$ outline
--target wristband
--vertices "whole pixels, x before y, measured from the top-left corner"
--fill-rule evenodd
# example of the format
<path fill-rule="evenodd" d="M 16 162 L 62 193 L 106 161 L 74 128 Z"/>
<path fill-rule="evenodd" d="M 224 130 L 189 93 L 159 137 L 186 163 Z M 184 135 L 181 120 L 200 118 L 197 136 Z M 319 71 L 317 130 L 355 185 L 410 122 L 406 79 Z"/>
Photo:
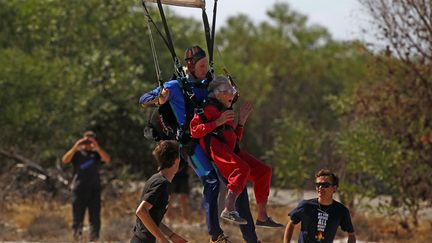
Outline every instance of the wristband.
<path fill-rule="evenodd" d="M 169 237 L 170 240 L 171 238 L 171 237 L 176 233 L 172 232 Z"/>

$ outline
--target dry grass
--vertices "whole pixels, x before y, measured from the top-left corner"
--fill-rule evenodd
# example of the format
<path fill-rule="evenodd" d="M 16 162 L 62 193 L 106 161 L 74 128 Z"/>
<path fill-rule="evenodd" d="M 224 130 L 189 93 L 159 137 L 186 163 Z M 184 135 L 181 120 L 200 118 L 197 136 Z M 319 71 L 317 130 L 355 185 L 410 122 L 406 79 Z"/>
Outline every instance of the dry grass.
<path fill-rule="evenodd" d="M 40 199 L 38 200 L 25 200 L 13 203 L 4 203 L 0 210 L 0 241 L 11 241 L 15 240 L 26 241 L 72 241 L 71 220 L 71 207 L 70 202 L 63 203 L 54 201 Z M 370 242 L 395 242 L 400 243 L 411 242 L 432 242 L 432 237 L 430 233 L 432 226 L 431 221 L 422 221 L 419 226 L 411 232 L 402 229 L 394 219 L 357 213 L 353 220 L 358 239 Z M 126 192 L 109 199 L 103 199 L 101 240 L 113 242 L 129 242 L 131 235 L 131 230 L 135 222 L 134 212 L 141 192 Z M 207 228 L 205 222 L 204 211 L 201 207 L 201 198 L 196 196 L 190 200 L 190 219 L 186 221 L 178 216 L 163 221 L 192 243 L 208 242 Z M 272 230 L 257 228 L 257 234 L 262 242 L 269 243 L 282 242 L 284 229 Z M 284 206 L 274 206 L 269 206 L 269 214 L 277 221 L 286 224 L 288 220 L 287 215 L 291 208 Z M 243 242 L 239 227 L 222 222 L 222 228 L 234 243 Z M 256 217 L 256 207 L 251 205 L 252 214 Z M 339 231 L 338 237 L 346 237 L 345 233 Z M 84 227 L 85 238 L 88 233 L 88 227 Z M 295 238 L 298 234 L 299 227 L 296 227 Z M 89 220 L 85 218 L 85 226 Z"/>
<path fill-rule="evenodd" d="M 386 242 L 409 243 L 421 243 L 432 242 L 432 235 L 429 233 L 432 229 L 432 221 L 428 220 L 420 220 L 419 226 L 415 227 L 411 226 L 413 230 L 408 231 L 401 226 L 395 218 L 378 216 L 374 215 L 362 215 L 358 214 L 354 217 L 353 222 L 358 238 L 368 242 Z"/>

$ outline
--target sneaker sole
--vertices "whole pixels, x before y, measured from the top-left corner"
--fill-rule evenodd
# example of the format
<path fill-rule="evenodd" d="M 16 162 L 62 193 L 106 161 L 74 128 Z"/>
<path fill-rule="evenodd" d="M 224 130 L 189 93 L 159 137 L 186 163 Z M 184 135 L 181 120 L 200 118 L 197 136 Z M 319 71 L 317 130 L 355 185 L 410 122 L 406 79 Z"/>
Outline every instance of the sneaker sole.
<path fill-rule="evenodd" d="M 241 225 L 245 225 L 248 223 L 246 222 L 241 222 L 226 218 L 222 217 L 219 217 L 222 219 L 229 222 Z"/>
<path fill-rule="evenodd" d="M 271 229 L 280 229 L 285 227 L 283 226 L 279 226 L 275 227 L 262 225 L 254 225 L 257 227 Z"/>

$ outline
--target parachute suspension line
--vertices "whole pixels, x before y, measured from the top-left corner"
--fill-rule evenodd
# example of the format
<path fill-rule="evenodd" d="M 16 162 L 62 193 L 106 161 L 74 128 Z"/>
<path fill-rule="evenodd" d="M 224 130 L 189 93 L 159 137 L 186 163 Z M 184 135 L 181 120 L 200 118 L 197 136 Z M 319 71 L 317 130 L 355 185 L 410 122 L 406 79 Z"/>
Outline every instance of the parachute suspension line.
<path fill-rule="evenodd" d="M 160 15 L 163 23 L 166 36 L 162 33 L 155 23 L 151 17 L 146 5 L 145 4 L 145 0 L 141 0 L 143 8 L 144 8 L 147 18 L 153 25 L 169 50 L 173 60 L 175 69 L 174 73 L 175 77 L 179 77 L 181 78 L 186 76 L 184 72 L 180 62 L 176 54 L 170 32 L 167 23 L 161 2 L 160 0 L 157 0 L 157 3 Z"/>
<path fill-rule="evenodd" d="M 164 28 L 165 32 L 168 42 L 168 47 L 171 53 L 174 63 L 175 72 L 175 76 L 178 77 L 182 78 L 186 76 L 184 72 L 181 64 L 175 52 L 174 45 L 172 40 L 171 35 L 166 19 L 161 1 L 162 0 L 157 0 L 157 5 L 160 13 Z"/>
<path fill-rule="evenodd" d="M 148 28 L 148 32 L 150 40 L 151 49 L 156 72 L 157 77 L 159 86 L 162 87 L 163 83 L 162 77 L 161 74 L 161 70 L 159 65 L 157 53 L 155 47 L 154 40 L 153 38 L 151 29 L 150 24 L 151 21 L 150 18 L 147 18 L 148 20 L 147 24 Z"/>
<path fill-rule="evenodd" d="M 166 46 L 169 48 L 169 46 L 168 42 L 155 23 L 151 17 L 146 5 L 145 4 L 145 0 L 142 0 L 141 2 L 143 7 L 145 11 L 145 13 L 144 13 L 146 16 L 149 22 L 151 22 L 160 36 L 163 40 Z"/>
<path fill-rule="evenodd" d="M 204 30 L 206 39 L 207 46 L 209 58 L 209 72 L 211 76 L 211 78 L 213 78 L 214 72 L 214 58 L 213 60 L 215 33 L 216 18 L 217 8 L 217 0 L 214 0 L 213 15 L 212 25 L 211 30 L 209 24 L 208 17 L 206 12 L 205 5 L 202 8 L 202 17 L 204 26 Z"/>
<path fill-rule="evenodd" d="M 221 53 L 217 45 L 215 45 L 216 50 L 221 61 L 222 62 L 224 74 L 227 76 L 232 86 L 237 87 L 237 86 L 234 81 L 232 77 L 227 68 Z"/>
<path fill-rule="evenodd" d="M 239 97 L 240 97 L 240 93 L 236 84 L 232 76 L 227 69 L 226 65 L 219 49 L 217 45 L 215 45 L 216 50 L 221 61 L 222 62 L 224 74 L 226 75 L 232 86 L 236 88 L 237 92 L 236 92 L 232 102 L 231 106 L 231 108 L 233 104 L 237 102 Z"/>

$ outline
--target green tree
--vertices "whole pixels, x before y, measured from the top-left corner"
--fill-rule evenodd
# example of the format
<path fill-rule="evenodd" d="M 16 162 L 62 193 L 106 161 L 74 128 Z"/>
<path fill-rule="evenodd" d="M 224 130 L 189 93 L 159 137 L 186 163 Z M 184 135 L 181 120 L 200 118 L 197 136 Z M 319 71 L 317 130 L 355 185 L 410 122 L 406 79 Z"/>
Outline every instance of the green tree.
<path fill-rule="evenodd" d="M 300 120 L 288 115 L 281 119 L 274 121 L 272 127 L 272 133 L 273 139 L 272 149 L 268 152 L 266 157 L 267 161 L 273 165 L 273 178 L 277 186 L 293 188 L 304 188 L 312 176 L 316 167 L 316 151 L 319 144 L 313 130 Z"/>
<path fill-rule="evenodd" d="M 137 1 L 115 1 L 101 2 L 96 0 L 64 2 L 58 0 L 50 1 L 0 1 L 0 17 L 2 18 L 0 38 L 2 56 L 1 79 L 1 112 L 9 115 L 0 117 L 0 123 L 8 136 L 2 139 L 2 147 L 8 149 L 12 148 L 29 157 L 50 164 L 70 147 L 81 135 L 84 129 L 92 129 L 96 131 L 100 143 L 112 157 L 112 168 L 121 170 L 125 166 L 130 168 L 130 172 L 148 175 L 155 169 L 150 154 L 152 142 L 144 139 L 142 135 L 142 129 L 146 123 L 149 110 L 141 112 L 138 103 L 139 96 L 157 85 L 145 19 L 142 8 Z M 199 23 L 190 19 L 179 18 L 168 11 L 167 17 L 173 24 L 173 37 L 180 57 L 184 48 L 194 43 L 201 42 L 203 38 Z M 166 80 L 172 76 L 173 66 L 170 55 L 162 41 L 154 34 L 163 76 Z M 152 16 L 158 16 L 152 9 Z"/>
<path fill-rule="evenodd" d="M 378 28 L 377 37 L 385 43 L 386 49 L 376 55 L 376 59 L 370 69 L 372 76 L 378 73 L 379 78 L 371 85 L 360 88 L 355 95 L 352 116 L 355 121 L 372 121 L 379 133 L 387 143 L 396 143 L 398 147 L 397 155 L 403 163 L 394 163 L 394 169 L 388 172 L 390 176 L 397 178 L 398 191 L 392 195 L 393 201 L 409 211 L 413 224 L 418 225 L 418 212 L 421 208 L 423 199 L 430 201 L 432 193 L 431 166 L 432 156 L 429 136 L 431 132 L 431 111 L 432 103 L 431 94 L 432 72 L 431 63 L 432 59 L 431 52 L 432 34 L 430 22 L 431 2 L 419 1 L 392 1 L 384 0 L 376 1 L 362 0 L 364 7 L 373 18 L 375 24 Z M 407 221 L 402 223 L 408 227 Z"/>

